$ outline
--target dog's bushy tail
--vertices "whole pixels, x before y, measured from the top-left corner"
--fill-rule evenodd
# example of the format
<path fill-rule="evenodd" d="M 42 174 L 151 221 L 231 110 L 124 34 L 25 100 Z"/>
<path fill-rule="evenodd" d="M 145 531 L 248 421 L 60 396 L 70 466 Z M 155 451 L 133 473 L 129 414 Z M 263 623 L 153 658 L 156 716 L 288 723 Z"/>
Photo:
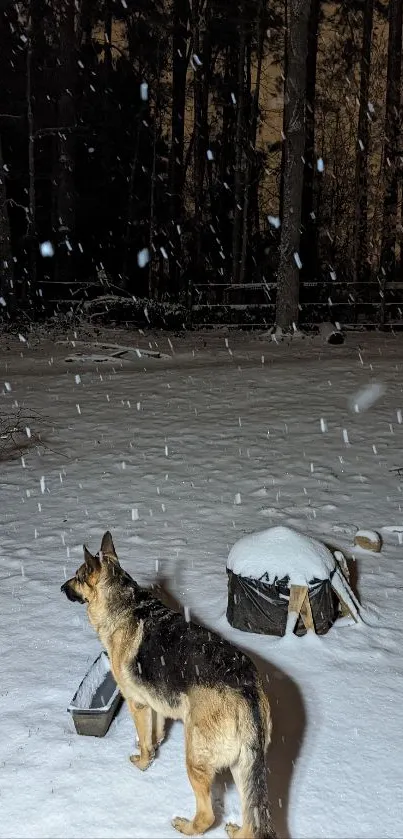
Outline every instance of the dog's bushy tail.
<path fill-rule="evenodd" d="M 247 727 L 249 736 L 242 741 L 238 762 L 232 770 L 240 793 L 242 808 L 243 825 L 239 836 L 255 839 L 277 839 L 272 823 L 267 785 L 267 774 L 265 758 L 268 744 L 270 740 L 271 726 L 267 700 L 261 701 L 262 697 L 255 696 L 249 704 L 248 712 L 251 718 Z"/>

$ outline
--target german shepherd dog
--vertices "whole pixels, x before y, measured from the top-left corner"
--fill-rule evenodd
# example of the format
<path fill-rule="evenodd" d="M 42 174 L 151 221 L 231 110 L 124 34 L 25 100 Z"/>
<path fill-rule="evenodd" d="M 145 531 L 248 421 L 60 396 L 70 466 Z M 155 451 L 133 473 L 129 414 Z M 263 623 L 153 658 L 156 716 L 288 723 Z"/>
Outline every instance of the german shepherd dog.
<path fill-rule="evenodd" d="M 211 800 L 211 787 L 216 773 L 229 768 L 239 791 L 242 805 L 242 827 L 232 824 L 226 826 L 229 839 L 275 839 L 270 813 L 266 780 L 265 753 L 271 737 L 270 707 L 257 671 L 248 657 L 214 633 L 185 619 L 183 615 L 168 608 L 148 590 L 140 587 L 120 566 L 110 532 L 105 532 L 99 552 L 94 557 L 84 545 L 84 562 L 73 577 L 60 587 L 69 600 L 87 604 L 88 616 L 108 654 L 113 675 L 128 705 L 137 730 L 140 753 L 129 758 L 139 769 L 146 770 L 154 758 L 155 750 L 164 738 L 165 717 L 184 721 L 187 771 L 196 799 L 196 813 L 192 820 L 177 816 L 171 823 L 177 830 L 188 836 L 204 833 L 215 821 Z"/>

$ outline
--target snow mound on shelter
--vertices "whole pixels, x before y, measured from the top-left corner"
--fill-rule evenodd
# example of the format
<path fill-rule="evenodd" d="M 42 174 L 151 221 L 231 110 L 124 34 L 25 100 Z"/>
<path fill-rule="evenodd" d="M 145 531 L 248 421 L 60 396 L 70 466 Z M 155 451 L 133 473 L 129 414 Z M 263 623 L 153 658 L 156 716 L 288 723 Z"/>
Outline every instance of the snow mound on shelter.
<path fill-rule="evenodd" d="M 307 585 L 314 579 L 322 580 L 327 579 L 335 566 L 335 560 L 330 550 L 323 544 L 311 537 L 302 534 L 290 528 L 282 526 L 277 526 L 246 535 L 234 544 L 229 554 L 227 568 L 238 576 L 258 579 L 267 574 L 270 581 L 288 577 L 291 584 L 298 585 Z"/>

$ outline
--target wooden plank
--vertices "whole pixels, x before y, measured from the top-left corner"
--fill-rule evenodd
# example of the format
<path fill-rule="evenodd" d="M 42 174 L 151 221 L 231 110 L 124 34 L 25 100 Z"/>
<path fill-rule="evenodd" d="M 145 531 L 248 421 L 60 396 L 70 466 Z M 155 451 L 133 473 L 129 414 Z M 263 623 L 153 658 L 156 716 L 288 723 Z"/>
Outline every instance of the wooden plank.
<path fill-rule="evenodd" d="M 288 612 L 294 612 L 300 614 L 303 603 L 308 591 L 308 586 L 292 585 L 290 587 L 290 594 L 288 608 Z"/>
<path fill-rule="evenodd" d="M 339 603 L 340 601 L 340 606 L 341 616 L 344 617 L 351 615 L 350 609 L 348 607 L 346 603 L 341 599 L 339 595 L 338 594 Z"/>
<path fill-rule="evenodd" d="M 288 617 L 286 631 L 287 634 L 293 632 L 301 612 L 301 609 L 308 592 L 308 586 L 290 585 L 290 594 L 288 606 Z"/>
<path fill-rule="evenodd" d="M 358 620 L 358 614 L 352 609 L 348 603 L 347 599 L 344 599 L 342 592 L 338 590 L 332 586 L 332 588 L 336 595 L 338 599 L 340 604 L 342 618 L 343 617 L 351 616 L 356 623 Z"/>
<path fill-rule="evenodd" d="M 300 613 L 306 629 L 315 632 L 315 628 L 313 618 L 309 597 L 309 592 L 307 588 L 306 594 L 301 607 Z"/>

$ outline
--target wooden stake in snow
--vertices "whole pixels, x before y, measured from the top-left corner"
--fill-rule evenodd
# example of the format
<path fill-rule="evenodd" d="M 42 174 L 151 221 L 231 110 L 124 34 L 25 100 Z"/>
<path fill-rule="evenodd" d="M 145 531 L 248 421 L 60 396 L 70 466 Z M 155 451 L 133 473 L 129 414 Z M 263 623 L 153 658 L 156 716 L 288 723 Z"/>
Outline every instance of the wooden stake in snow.
<path fill-rule="evenodd" d="M 286 635 L 294 630 L 300 615 L 306 629 L 315 632 L 315 629 L 309 597 L 309 591 L 308 586 L 290 585 L 290 595 L 288 609 L 288 617 L 286 631 Z"/>

